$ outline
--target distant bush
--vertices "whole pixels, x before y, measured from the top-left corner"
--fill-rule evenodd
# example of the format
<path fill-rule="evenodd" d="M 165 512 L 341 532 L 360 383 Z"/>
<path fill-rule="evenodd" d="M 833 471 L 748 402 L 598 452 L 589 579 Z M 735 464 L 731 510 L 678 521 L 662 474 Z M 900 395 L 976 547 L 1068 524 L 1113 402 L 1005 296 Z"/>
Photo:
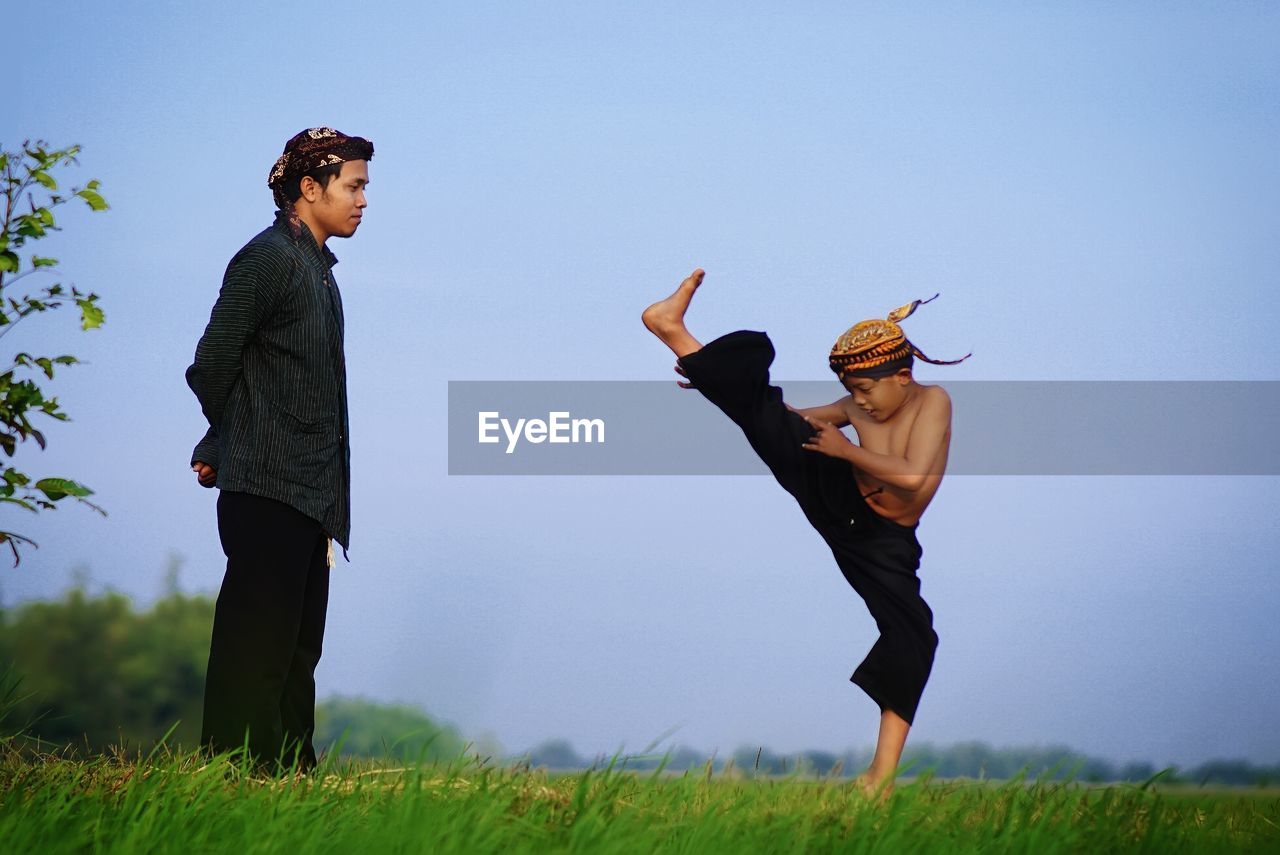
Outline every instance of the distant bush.
<path fill-rule="evenodd" d="M 1148 763 L 1132 762 L 1121 766 L 1058 746 L 995 747 L 975 741 L 942 746 L 925 743 L 907 747 L 903 760 L 907 776 L 928 774 L 941 778 L 1010 779 L 1022 775 L 1030 779 L 1144 783 L 1158 774 L 1163 783 L 1265 787 L 1280 783 L 1280 767 L 1256 765 L 1245 760 L 1214 760 L 1184 771 L 1174 767 L 1161 770 Z M 653 769 L 660 765 L 672 772 L 707 767 L 749 776 L 834 776 L 852 777 L 868 767 L 874 753 L 869 749 L 851 749 L 839 754 L 814 749 L 794 754 L 778 753 L 762 746 L 742 746 L 726 757 L 681 745 L 637 755 L 622 754 L 616 759 L 625 768 L 635 770 Z M 565 771 L 599 767 L 609 760 L 609 755 L 581 756 L 566 739 L 555 739 L 546 741 L 519 758 L 536 767 Z"/>
<path fill-rule="evenodd" d="M 146 609 L 137 610 L 129 598 L 119 593 L 89 594 L 81 587 L 72 588 L 56 601 L 27 603 L 0 611 L 0 739 L 18 732 L 41 741 L 49 749 L 68 746 L 91 754 L 122 746 L 129 750 L 148 750 L 177 723 L 167 744 L 194 749 L 199 743 L 204 685 L 214 609 L 213 597 L 177 591 L 177 563 L 169 571 L 168 593 Z M 403 705 L 385 705 L 364 699 L 339 697 L 318 703 L 316 748 L 328 748 L 346 732 L 343 755 L 383 759 L 454 758 L 465 745 L 455 729 L 437 724 L 421 710 Z"/>
<path fill-rule="evenodd" d="M 149 748 L 178 722 L 170 743 L 193 747 L 198 743 L 204 678 L 213 610 L 212 598 L 171 592 L 144 611 L 135 610 L 129 598 L 115 592 L 91 597 L 81 588 L 72 589 L 55 602 L 33 602 L 0 612 L 0 670 L 7 666 L 20 681 L 8 720 L 31 723 L 25 733 L 55 745 L 71 745 L 94 752 L 118 745 L 133 748 Z"/>
<path fill-rule="evenodd" d="M 148 608 L 139 611 L 126 596 L 114 592 L 91 596 L 78 586 L 53 602 L 29 602 L 0 612 L 0 742 L 20 731 L 53 747 L 70 745 L 94 753 L 117 747 L 147 750 L 178 722 L 168 744 L 194 748 L 198 742 L 214 599 L 178 592 L 176 563 L 171 569 L 167 593 Z M 941 778 L 1007 779 L 1023 773 L 1032 778 L 1143 782 L 1159 774 L 1161 781 L 1209 785 L 1264 786 L 1280 784 L 1280 766 L 1260 766 L 1242 759 L 1212 761 L 1188 770 L 1160 770 L 1148 763 L 1132 762 L 1122 766 L 1061 747 L 993 747 L 978 741 L 942 746 L 920 743 L 909 745 L 903 758 L 913 776 L 929 771 Z M 453 760 L 464 750 L 465 742 L 455 727 L 437 722 L 418 707 L 339 696 L 318 703 L 316 749 L 330 750 L 339 743 L 342 756 L 401 761 Z M 743 746 L 729 755 L 707 754 L 685 745 L 617 758 L 630 770 L 655 769 L 661 762 L 670 772 L 711 766 L 722 771 L 730 762 L 740 775 L 855 775 L 867 766 L 870 750 L 848 750 L 839 754 L 817 750 L 785 755 L 759 746 Z M 554 771 L 606 766 L 613 754 L 580 755 L 566 739 L 551 739 L 516 759 Z"/>
<path fill-rule="evenodd" d="M 458 732 L 451 726 L 438 724 L 419 708 L 403 704 L 388 705 L 361 698 L 333 697 L 317 705 L 317 724 L 314 742 L 317 750 L 329 750 L 341 740 L 340 750 L 341 756 L 402 760 L 453 760 L 461 754 L 466 744 Z"/>
<path fill-rule="evenodd" d="M 526 760 L 530 766 L 556 770 L 581 769 L 590 766 L 591 762 L 579 756 L 568 741 L 563 739 L 553 739 L 542 743 L 530 750 L 522 759 Z"/>

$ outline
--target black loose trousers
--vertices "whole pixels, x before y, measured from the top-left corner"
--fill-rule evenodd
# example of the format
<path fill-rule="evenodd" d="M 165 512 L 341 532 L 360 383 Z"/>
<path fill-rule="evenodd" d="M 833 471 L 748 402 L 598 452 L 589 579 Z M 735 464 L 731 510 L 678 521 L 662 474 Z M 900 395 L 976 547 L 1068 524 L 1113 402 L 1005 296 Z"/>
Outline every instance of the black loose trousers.
<path fill-rule="evenodd" d="M 239 492 L 221 491 L 217 506 L 219 533 L 228 564 L 216 605 L 205 692 L 202 743 L 220 752 L 246 746 L 256 762 L 268 765 L 279 759 L 307 770 L 316 764 L 314 745 L 315 668 L 321 656 L 329 588 L 328 541 L 321 523 L 277 500 Z"/>
<path fill-rule="evenodd" d="M 815 433 L 802 416 L 786 408 L 781 389 L 769 384 L 769 368 L 776 352 L 763 332 L 738 331 L 714 340 L 699 350 L 677 360 L 692 384 L 742 429 L 750 444 L 781 485 L 796 499 L 809 522 L 828 544 L 846 580 L 865 601 L 881 635 L 850 678 L 884 710 L 891 710 L 911 724 L 932 666 L 938 639 L 932 627 L 932 611 L 921 596 L 917 573 L 922 552 L 915 534 L 916 526 L 902 526 L 879 515 L 864 500 L 848 463 L 801 447 Z"/>

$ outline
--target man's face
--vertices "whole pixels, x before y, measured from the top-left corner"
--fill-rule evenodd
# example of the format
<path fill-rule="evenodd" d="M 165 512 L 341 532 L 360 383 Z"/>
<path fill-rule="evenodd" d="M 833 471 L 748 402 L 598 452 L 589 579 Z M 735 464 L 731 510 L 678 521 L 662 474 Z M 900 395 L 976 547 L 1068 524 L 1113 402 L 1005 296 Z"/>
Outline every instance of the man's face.
<path fill-rule="evenodd" d="M 879 378 L 855 377 L 844 377 L 842 382 L 855 404 L 875 420 L 883 421 L 893 415 L 906 399 L 908 385 L 913 377 L 908 369 L 903 369 L 895 374 Z"/>
<path fill-rule="evenodd" d="M 365 189 L 369 182 L 367 161 L 363 160 L 344 161 L 340 174 L 329 182 L 312 205 L 312 214 L 324 230 L 330 235 L 338 237 L 351 237 L 360 224 L 363 210 L 367 205 Z"/>

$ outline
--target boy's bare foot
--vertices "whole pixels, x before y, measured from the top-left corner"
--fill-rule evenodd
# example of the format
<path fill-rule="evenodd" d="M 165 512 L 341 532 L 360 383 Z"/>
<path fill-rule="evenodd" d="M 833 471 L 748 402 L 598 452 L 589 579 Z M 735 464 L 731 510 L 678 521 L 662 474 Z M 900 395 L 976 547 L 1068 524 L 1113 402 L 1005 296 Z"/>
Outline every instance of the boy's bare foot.
<path fill-rule="evenodd" d="M 680 285 L 672 295 L 649 306 L 642 314 L 642 321 L 649 330 L 659 337 L 684 329 L 684 316 L 695 292 L 703 280 L 704 272 L 701 268 L 694 270 Z"/>
<path fill-rule="evenodd" d="M 893 792 L 894 784 L 892 780 L 883 781 L 874 777 L 867 771 L 854 778 L 854 783 L 863 796 L 876 800 L 878 804 L 883 804 Z"/>
<path fill-rule="evenodd" d="M 674 352 L 677 357 L 683 357 L 700 349 L 702 345 L 688 331 L 684 323 L 684 318 L 694 293 L 703 280 L 704 272 L 701 268 L 694 270 L 680 285 L 672 295 L 649 306 L 642 314 L 642 321 L 648 329 Z"/>

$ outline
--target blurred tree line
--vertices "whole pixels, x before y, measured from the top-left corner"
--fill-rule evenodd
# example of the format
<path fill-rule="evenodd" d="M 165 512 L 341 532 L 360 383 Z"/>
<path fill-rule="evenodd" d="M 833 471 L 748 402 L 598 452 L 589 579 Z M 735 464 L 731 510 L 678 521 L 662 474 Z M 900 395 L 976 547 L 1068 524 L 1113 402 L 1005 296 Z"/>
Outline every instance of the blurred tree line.
<path fill-rule="evenodd" d="M 163 595 L 142 610 L 120 593 L 87 594 L 82 582 L 53 602 L 30 602 L 0 610 L 0 739 L 21 730 L 52 748 L 68 745 L 94 752 L 117 746 L 146 751 L 175 726 L 168 744 L 190 748 L 198 743 L 204 679 L 215 600 L 210 596 L 179 591 L 179 562 L 170 563 Z M 930 770 L 939 777 L 1010 778 L 1025 770 L 1029 775 L 1092 781 L 1144 781 L 1163 771 L 1162 780 L 1203 784 L 1280 785 L 1280 766 L 1258 766 L 1244 760 L 1217 760 L 1186 770 L 1160 770 L 1148 763 L 1119 765 L 1060 747 L 994 748 L 977 741 L 942 747 L 923 743 L 909 746 L 904 757 L 910 775 Z M 318 704 L 316 746 L 328 749 L 340 741 L 343 756 L 401 760 L 457 758 L 467 746 L 455 728 L 437 723 L 415 706 L 381 704 L 360 698 L 332 697 Z M 760 747 L 742 747 L 728 756 L 712 755 L 684 746 L 620 758 L 629 769 L 654 769 L 660 764 L 673 771 L 731 767 L 745 774 L 854 775 L 869 765 L 871 750 L 782 754 Z M 545 742 L 518 759 L 556 771 L 603 767 L 611 755 L 581 756 L 566 739 Z"/>
<path fill-rule="evenodd" d="M 147 751 L 174 728 L 167 744 L 191 748 L 199 741 L 205 675 L 214 608 L 212 596 L 183 594 L 178 588 L 178 561 L 172 560 L 164 594 L 147 608 L 137 609 L 126 595 L 110 592 L 90 596 L 80 583 L 53 602 L 28 602 L 13 608 L 0 608 L 0 683 L 0 738 L 20 731 L 45 743 L 45 750 L 67 746 L 93 753 L 113 747 Z M 334 697 L 317 704 L 316 747 L 327 749 L 340 741 L 343 756 L 403 759 L 455 759 L 465 748 L 464 742 L 455 728 L 437 723 L 419 709 L 404 705 L 386 705 L 359 698 Z"/>
<path fill-rule="evenodd" d="M 1259 766 L 1244 760 L 1214 760 L 1190 769 L 1158 769 L 1150 763 L 1117 764 L 1060 747 L 1019 747 L 995 748 L 980 742 L 965 742 L 943 747 L 925 743 L 907 747 L 903 759 L 906 775 L 917 775 L 928 771 L 940 778 L 978 778 L 1005 780 L 1024 773 L 1030 778 L 1068 779 L 1090 782 L 1144 782 L 1159 774 L 1161 782 L 1265 787 L 1280 784 L 1280 766 Z M 522 757 L 528 764 L 554 770 L 601 768 L 611 762 L 624 762 L 627 769 L 646 770 L 662 767 L 673 772 L 705 768 L 709 762 L 716 771 L 734 770 L 746 775 L 779 775 L 854 776 L 869 766 L 874 750 L 848 750 L 842 753 L 813 750 L 792 754 L 780 754 L 763 747 L 741 747 L 727 757 L 709 754 L 684 746 L 615 758 L 611 755 L 581 756 L 566 739 L 553 739 L 539 745 Z"/>

